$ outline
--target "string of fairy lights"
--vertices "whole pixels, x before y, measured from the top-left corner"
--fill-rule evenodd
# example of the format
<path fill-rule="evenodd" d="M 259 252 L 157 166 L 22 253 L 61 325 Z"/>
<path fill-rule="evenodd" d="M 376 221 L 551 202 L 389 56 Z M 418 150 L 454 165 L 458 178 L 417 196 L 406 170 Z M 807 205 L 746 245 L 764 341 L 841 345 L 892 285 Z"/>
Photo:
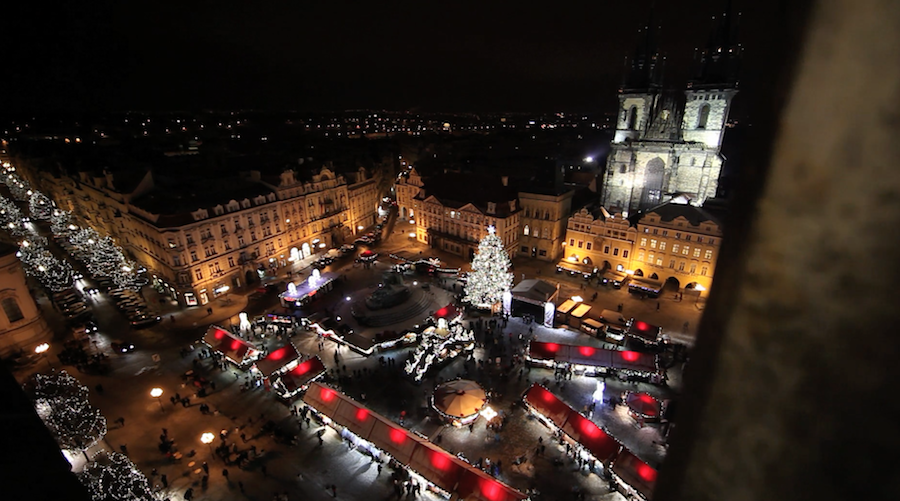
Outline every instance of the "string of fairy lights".
<path fill-rule="evenodd" d="M 480 241 L 478 252 L 472 263 L 472 272 L 469 273 L 467 283 L 464 289 L 465 295 L 463 299 L 478 308 L 487 308 L 501 301 L 504 293 L 510 290 L 514 276 L 509 271 L 511 264 L 510 258 L 504 249 L 502 241 L 495 233 L 495 229 L 492 225 L 488 230 L 488 234 Z"/>
<path fill-rule="evenodd" d="M 138 290 L 148 282 L 142 273 L 146 270 L 135 262 L 126 258 L 122 251 L 109 236 L 102 236 L 95 229 L 76 226 L 70 212 L 57 208 L 49 198 L 33 188 L 17 174 L 14 166 L 6 162 L 0 175 L 0 183 L 6 185 L 15 200 L 21 202 L 27 201 L 31 218 L 40 221 L 49 221 L 53 236 L 66 238 L 72 245 L 73 257 L 83 263 L 94 278 L 110 278 L 118 288 Z M 24 216 L 15 201 L 6 198 L 0 196 L 0 228 L 8 232 L 20 245 L 18 255 L 27 274 L 34 277 L 49 290 L 57 292 L 71 287 L 74 271 L 68 262 L 55 258 L 47 248 L 45 239 L 39 236 L 28 218 Z"/>

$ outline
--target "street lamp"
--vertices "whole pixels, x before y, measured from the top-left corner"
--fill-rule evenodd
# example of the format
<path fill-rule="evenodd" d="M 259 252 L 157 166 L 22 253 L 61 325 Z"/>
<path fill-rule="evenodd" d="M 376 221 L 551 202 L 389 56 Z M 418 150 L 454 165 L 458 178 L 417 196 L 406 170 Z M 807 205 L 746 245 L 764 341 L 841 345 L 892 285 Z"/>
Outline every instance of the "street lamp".
<path fill-rule="evenodd" d="M 212 451 L 211 444 L 214 440 L 215 436 L 214 433 L 206 432 L 201 435 L 200 439 L 202 443 L 207 444 L 209 448 L 211 457 L 214 458 L 213 452 Z"/>
<path fill-rule="evenodd" d="M 162 403 L 161 402 L 160 398 L 164 391 L 160 388 L 156 387 L 152 388 L 150 393 L 151 397 L 152 397 L 156 398 L 162 411 L 164 412 L 164 408 Z"/>
<path fill-rule="evenodd" d="M 46 353 L 49 349 L 50 345 L 47 343 L 43 343 L 35 347 L 35 353 L 44 357 L 47 361 L 48 366 L 48 370 L 51 369 L 50 363 Z"/>

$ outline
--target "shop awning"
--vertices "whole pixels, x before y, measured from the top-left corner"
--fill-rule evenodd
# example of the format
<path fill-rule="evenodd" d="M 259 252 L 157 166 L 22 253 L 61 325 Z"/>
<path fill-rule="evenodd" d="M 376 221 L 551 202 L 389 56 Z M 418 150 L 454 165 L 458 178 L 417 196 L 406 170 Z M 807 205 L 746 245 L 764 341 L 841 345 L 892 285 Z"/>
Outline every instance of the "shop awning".
<path fill-rule="evenodd" d="M 408 466 L 436 485 L 449 492 L 454 492 L 460 477 L 467 467 L 465 463 L 441 448 L 427 441 L 423 441 L 417 445 L 414 450 Z"/>
<path fill-rule="evenodd" d="M 591 306 L 583 303 L 577 306 L 571 314 L 575 318 L 582 318 L 585 314 L 591 310 Z"/>
<path fill-rule="evenodd" d="M 557 311 L 561 314 L 567 314 L 579 303 L 577 303 L 571 299 L 567 299 L 567 300 L 557 307 Z"/>
<path fill-rule="evenodd" d="M 242 362 L 250 350 L 256 350 L 255 346 L 243 340 L 236 337 L 231 333 L 225 329 L 217 326 L 210 325 L 202 341 L 213 349 L 221 353 L 230 360 L 238 364 Z"/>
<path fill-rule="evenodd" d="M 300 363 L 292 369 L 280 375 L 280 379 L 289 393 L 293 393 L 326 371 L 321 359 L 317 356 Z"/>
<path fill-rule="evenodd" d="M 301 357 L 292 344 L 288 344 L 271 352 L 264 358 L 256 362 L 257 369 L 267 378 L 277 371 Z"/>
<path fill-rule="evenodd" d="M 640 493 L 645 499 L 651 500 L 657 476 L 657 470 L 642 461 L 629 451 L 623 450 L 614 463 L 612 467 L 612 472 L 624 482 Z"/>
<path fill-rule="evenodd" d="M 559 426 L 565 423 L 572 409 L 548 390 L 536 383 L 526 392 L 524 400 L 539 412 L 555 423 Z"/>

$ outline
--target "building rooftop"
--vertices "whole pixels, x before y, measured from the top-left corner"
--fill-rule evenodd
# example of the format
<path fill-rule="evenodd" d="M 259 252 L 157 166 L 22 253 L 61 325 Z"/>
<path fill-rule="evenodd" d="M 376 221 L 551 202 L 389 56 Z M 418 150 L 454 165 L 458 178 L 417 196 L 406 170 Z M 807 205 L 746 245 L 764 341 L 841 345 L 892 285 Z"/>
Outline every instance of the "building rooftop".
<path fill-rule="evenodd" d="M 722 225 L 719 219 L 701 208 L 685 203 L 670 201 L 647 210 L 639 215 L 639 221 L 651 213 L 658 214 L 663 222 L 669 222 L 679 217 L 683 217 L 692 225 L 697 226 L 706 221 L 710 221 L 718 225 Z"/>
<path fill-rule="evenodd" d="M 161 216 L 158 222 L 160 226 L 173 226 L 194 221 L 190 213 L 199 209 L 209 209 L 220 204 L 225 205 L 231 200 L 241 200 L 271 193 L 271 189 L 260 183 L 238 177 L 210 178 L 186 178 L 176 180 L 164 177 L 155 177 L 154 188 L 148 193 L 132 201 L 133 205 L 147 212 Z"/>

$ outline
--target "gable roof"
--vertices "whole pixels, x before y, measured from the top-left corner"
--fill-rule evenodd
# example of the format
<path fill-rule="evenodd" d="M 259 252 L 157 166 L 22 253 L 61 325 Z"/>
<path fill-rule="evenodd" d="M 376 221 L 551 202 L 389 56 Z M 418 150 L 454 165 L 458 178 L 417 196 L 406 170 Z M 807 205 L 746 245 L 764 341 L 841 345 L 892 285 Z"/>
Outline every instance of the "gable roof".
<path fill-rule="evenodd" d="M 661 220 L 665 222 L 669 222 L 680 217 L 684 217 L 691 225 L 698 226 L 704 222 L 709 221 L 721 226 L 720 221 L 716 217 L 699 207 L 688 204 L 668 202 L 649 209 L 640 215 L 640 222 L 648 215 L 652 213 L 659 215 Z"/>

